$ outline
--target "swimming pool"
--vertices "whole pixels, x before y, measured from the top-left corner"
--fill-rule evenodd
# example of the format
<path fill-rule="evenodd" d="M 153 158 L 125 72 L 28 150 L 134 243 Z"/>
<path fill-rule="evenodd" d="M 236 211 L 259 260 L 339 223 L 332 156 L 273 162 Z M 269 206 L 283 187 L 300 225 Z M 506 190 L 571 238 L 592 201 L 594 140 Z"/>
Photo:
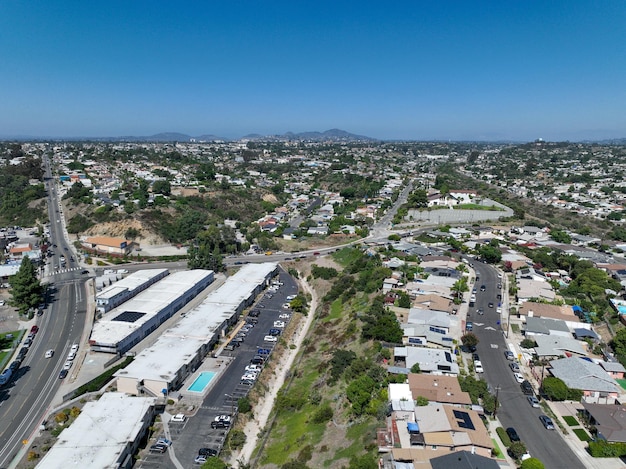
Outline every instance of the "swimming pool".
<path fill-rule="evenodd" d="M 201 372 L 200 374 L 189 387 L 188 391 L 200 393 L 204 391 L 215 375 L 215 372 Z"/>

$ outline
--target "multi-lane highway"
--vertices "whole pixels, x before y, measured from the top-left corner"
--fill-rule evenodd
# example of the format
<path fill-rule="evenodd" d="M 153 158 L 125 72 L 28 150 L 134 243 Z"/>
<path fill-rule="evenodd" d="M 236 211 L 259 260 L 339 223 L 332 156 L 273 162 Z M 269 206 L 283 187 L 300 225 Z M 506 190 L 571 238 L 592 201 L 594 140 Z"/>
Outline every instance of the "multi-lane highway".
<path fill-rule="evenodd" d="M 82 275 L 77 263 L 69 261 L 72 254 L 71 247 L 65 239 L 60 215 L 56 190 L 53 183 L 51 169 L 47 160 L 45 164 L 46 186 L 48 194 L 50 225 L 50 240 L 58 246 L 53 248 L 54 254 L 49 260 L 52 273 L 60 264 L 60 257 L 63 253 L 68 259 L 65 272 L 54 274 L 44 314 L 35 318 L 39 329 L 33 342 L 14 379 L 0 391 L 0 468 L 6 468 L 19 453 L 25 442 L 30 440 L 47 413 L 51 403 L 61 384 L 59 374 L 71 345 L 79 342 L 85 324 L 87 303 L 84 287 L 86 277 Z M 48 349 L 55 349 L 54 357 L 46 359 L 44 355 Z"/>
<path fill-rule="evenodd" d="M 494 393 L 498 388 L 498 399 L 501 405 L 496 413 L 504 428 L 514 427 L 532 456 L 541 460 L 547 468 L 562 469 L 585 468 L 556 430 L 546 430 L 537 417 L 543 413 L 542 409 L 531 407 L 514 377 L 504 353 L 508 349 L 500 322 L 507 319 L 506 313 L 501 317 L 496 311 L 498 290 L 497 285 L 501 282 L 495 268 L 473 260 L 472 265 L 480 279 L 477 283 L 476 306 L 470 308 L 468 320 L 473 322 L 473 331 L 480 341 L 477 348 L 484 370 L 484 378 Z M 485 313 L 479 316 L 476 312 L 481 307 Z M 480 292 L 480 285 L 485 285 L 486 291 Z M 495 305 L 491 309 L 488 305 L 490 302 Z"/>

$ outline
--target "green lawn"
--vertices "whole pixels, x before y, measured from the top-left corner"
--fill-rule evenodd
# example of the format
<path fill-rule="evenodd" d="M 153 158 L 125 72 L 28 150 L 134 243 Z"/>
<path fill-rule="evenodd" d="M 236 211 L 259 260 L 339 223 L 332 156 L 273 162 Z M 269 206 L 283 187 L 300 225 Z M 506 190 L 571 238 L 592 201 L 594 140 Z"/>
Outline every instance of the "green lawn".
<path fill-rule="evenodd" d="M 500 459 L 504 459 L 505 457 L 498 445 L 496 439 L 491 438 L 494 445 L 494 452 L 495 458 Z"/>
<path fill-rule="evenodd" d="M 517 324 L 511 324 L 511 328 L 513 333 L 519 333 L 520 331 L 520 326 Z"/>
<path fill-rule="evenodd" d="M 626 390 L 626 379 L 616 379 L 616 380 L 623 389 Z"/>
<path fill-rule="evenodd" d="M 581 441 L 586 442 L 591 440 L 591 438 L 587 432 L 583 429 L 581 428 L 577 428 L 572 430 Z"/>
<path fill-rule="evenodd" d="M 576 418 L 573 416 L 564 416 L 563 419 L 569 426 L 576 426 L 580 425 Z"/>

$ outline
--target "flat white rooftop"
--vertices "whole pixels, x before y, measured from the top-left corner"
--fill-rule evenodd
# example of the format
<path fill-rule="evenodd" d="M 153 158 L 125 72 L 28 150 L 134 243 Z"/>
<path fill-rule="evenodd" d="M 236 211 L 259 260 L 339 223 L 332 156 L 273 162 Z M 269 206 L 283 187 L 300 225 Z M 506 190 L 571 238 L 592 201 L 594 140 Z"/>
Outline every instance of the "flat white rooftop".
<path fill-rule="evenodd" d="M 113 346 L 141 327 L 148 321 L 206 278 L 213 275 L 213 271 L 203 270 L 193 270 L 177 272 L 166 277 L 124 303 L 110 311 L 94 324 L 91 335 L 89 340 L 101 345 L 109 345 Z"/>
<path fill-rule="evenodd" d="M 96 295 L 96 300 L 104 300 L 112 298 L 116 296 L 123 291 L 132 291 L 143 286 L 154 278 L 165 272 L 168 272 L 168 269 L 147 269 L 145 270 L 137 271 L 118 281 L 104 289 Z"/>
<path fill-rule="evenodd" d="M 177 324 L 165 331 L 153 345 L 141 351 L 127 367 L 115 373 L 115 376 L 140 380 L 150 380 L 172 382 L 179 371 L 202 346 L 209 343 L 218 330 L 218 328 L 231 318 L 243 300 L 251 295 L 256 287 L 278 266 L 274 263 L 265 263 L 261 264 L 248 264 L 226 280 L 218 290 L 211 292 L 203 302 L 180 319 Z"/>
<path fill-rule="evenodd" d="M 43 469 L 80 468 L 101 469 L 116 467 L 116 463 L 126 448 L 128 444 L 136 439 L 145 425 L 145 416 L 156 403 L 156 398 L 144 397 L 129 397 L 125 393 L 104 393 L 98 401 L 86 403 L 83 408 L 82 412 L 74 422 L 60 434 L 59 439 L 45 455 L 36 468 Z"/>

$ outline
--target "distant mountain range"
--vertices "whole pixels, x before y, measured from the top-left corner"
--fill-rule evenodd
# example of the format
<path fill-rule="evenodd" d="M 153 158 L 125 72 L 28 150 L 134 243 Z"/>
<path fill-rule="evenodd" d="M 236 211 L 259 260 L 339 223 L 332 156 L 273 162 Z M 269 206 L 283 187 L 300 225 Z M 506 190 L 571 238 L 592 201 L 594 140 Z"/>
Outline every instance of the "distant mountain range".
<path fill-rule="evenodd" d="M 357 141 L 378 141 L 378 139 L 360 135 L 353 134 L 340 129 L 331 129 L 323 132 L 312 131 L 297 133 L 290 132 L 280 135 L 271 135 L 251 134 L 241 137 L 241 139 L 254 140 L 297 140 L 320 141 L 348 141 L 352 142 Z M 186 134 L 173 132 L 166 132 L 148 136 L 131 136 L 115 137 L 97 138 L 96 141 L 136 141 L 159 142 L 172 142 L 176 141 L 180 142 L 201 141 L 226 141 L 235 140 L 210 134 L 206 134 L 198 136 L 191 136 Z"/>

